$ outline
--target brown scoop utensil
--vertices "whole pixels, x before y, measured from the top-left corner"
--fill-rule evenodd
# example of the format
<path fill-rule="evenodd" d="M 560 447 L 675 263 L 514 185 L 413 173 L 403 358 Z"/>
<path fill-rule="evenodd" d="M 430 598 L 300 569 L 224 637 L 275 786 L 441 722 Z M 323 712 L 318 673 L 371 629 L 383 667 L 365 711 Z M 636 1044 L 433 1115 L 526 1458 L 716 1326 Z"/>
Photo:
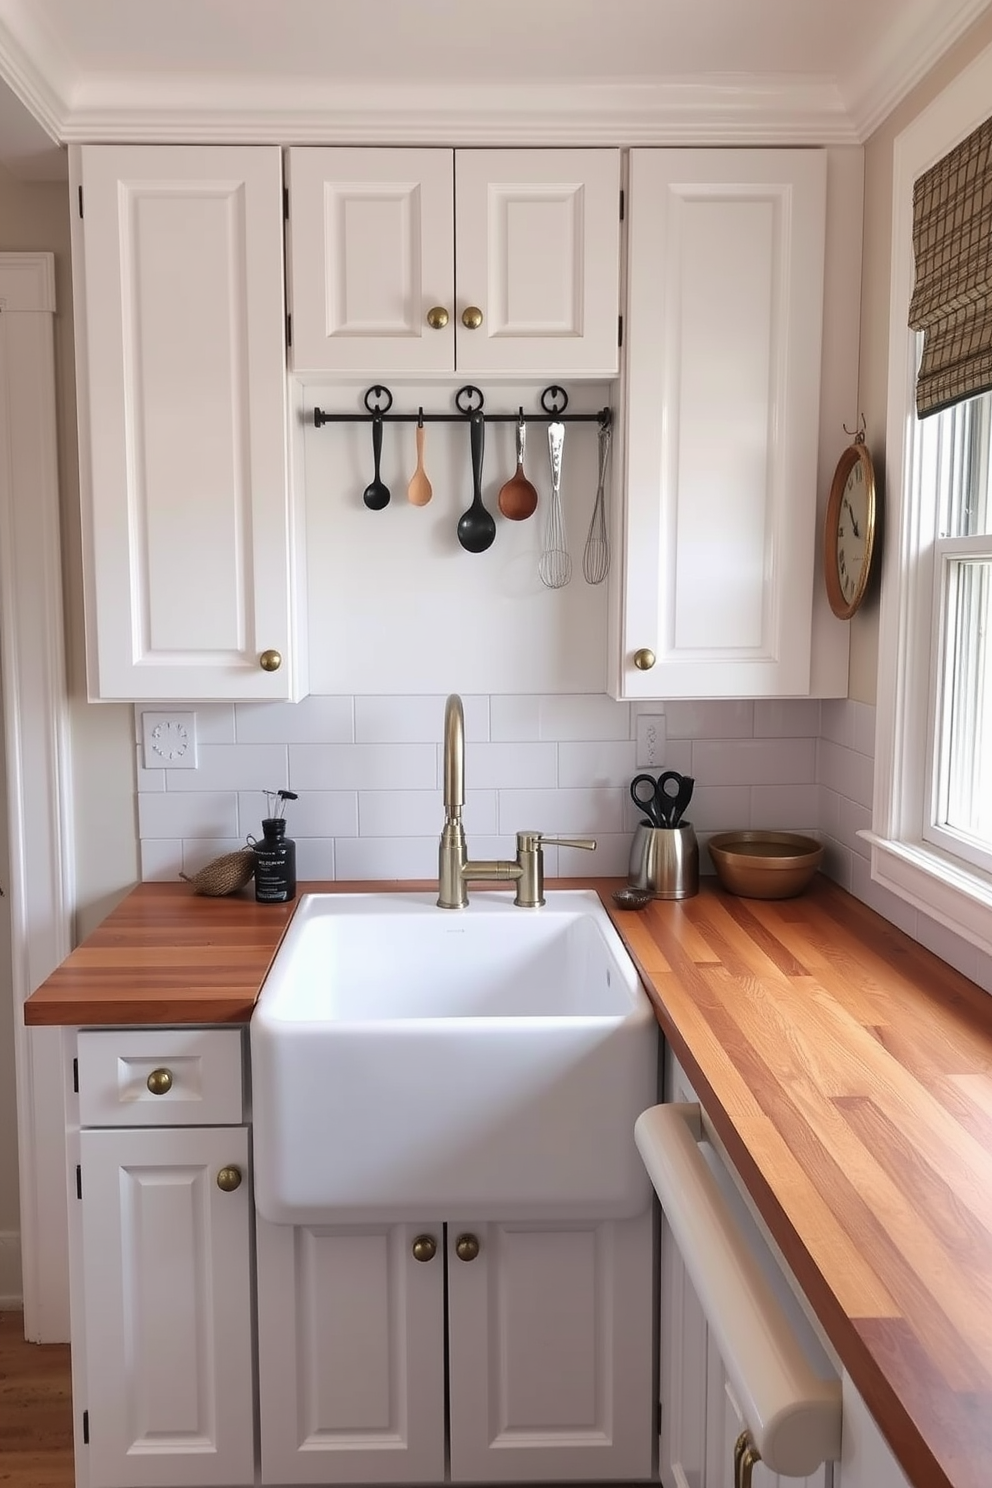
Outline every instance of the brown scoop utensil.
<path fill-rule="evenodd" d="M 416 445 L 416 467 L 409 482 L 407 493 L 408 501 L 415 506 L 425 506 L 431 499 L 433 493 L 431 483 L 426 474 L 423 462 L 424 440 L 424 427 L 421 413 L 415 430 Z"/>
<path fill-rule="evenodd" d="M 498 507 L 502 515 L 512 520 L 525 520 L 533 514 L 538 504 L 538 492 L 524 474 L 523 463 L 525 448 L 525 422 L 521 412 L 516 428 L 516 473 L 503 484 L 498 496 Z"/>

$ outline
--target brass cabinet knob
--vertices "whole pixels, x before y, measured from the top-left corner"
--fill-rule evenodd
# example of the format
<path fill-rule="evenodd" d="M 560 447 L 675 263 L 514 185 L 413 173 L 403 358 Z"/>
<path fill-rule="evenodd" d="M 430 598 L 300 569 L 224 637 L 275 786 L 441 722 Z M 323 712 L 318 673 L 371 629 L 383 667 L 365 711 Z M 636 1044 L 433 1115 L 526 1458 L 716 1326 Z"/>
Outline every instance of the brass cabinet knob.
<path fill-rule="evenodd" d="M 653 668 L 656 662 L 656 657 L 653 651 L 647 648 L 641 648 L 634 653 L 633 661 L 636 668 L 642 671 L 648 671 Z"/>
<path fill-rule="evenodd" d="M 483 312 L 477 306 L 468 306 L 463 312 L 461 317 L 463 325 L 468 329 L 477 329 L 483 322 Z"/>
<path fill-rule="evenodd" d="M 146 1084 L 150 1093 L 157 1096 L 166 1094 L 172 1087 L 173 1083 L 172 1072 L 166 1068 L 159 1068 L 152 1071 L 147 1078 Z"/>
<path fill-rule="evenodd" d="M 241 1169 L 234 1165 L 221 1168 L 217 1175 L 217 1185 L 223 1192 L 233 1192 L 241 1185 L 242 1179 Z"/>
<path fill-rule="evenodd" d="M 269 672 L 275 672 L 281 667 L 282 661 L 281 653 L 275 649 L 267 649 L 261 653 L 259 660 L 259 664 L 262 670 Z"/>
<path fill-rule="evenodd" d="M 435 306 L 428 311 L 426 317 L 427 325 L 432 329 L 438 330 L 446 327 L 449 321 L 449 313 L 443 306 Z"/>
<path fill-rule="evenodd" d="M 417 1261 L 425 1263 L 431 1261 L 436 1254 L 437 1244 L 434 1236 L 423 1234 L 416 1237 L 412 1245 L 412 1254 Z"/>
<path fill-rule="evenodd" d="M 480 1253 L 480 1242 L 474 1234 L 468 1233 L 458 1236 L 455 1247 L 456 1254 L 461 1261 L 468 1262 L 474 1260 Z"/>

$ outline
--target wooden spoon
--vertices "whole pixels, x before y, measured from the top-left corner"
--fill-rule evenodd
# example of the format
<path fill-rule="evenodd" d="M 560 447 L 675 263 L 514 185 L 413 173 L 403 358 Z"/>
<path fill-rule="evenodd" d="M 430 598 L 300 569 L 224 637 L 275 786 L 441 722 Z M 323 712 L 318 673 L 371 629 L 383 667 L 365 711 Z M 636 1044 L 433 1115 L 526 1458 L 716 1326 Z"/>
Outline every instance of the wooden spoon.
<path fill-rule="evenodd" d="M 416 506 L 424 506 L 431 500 L 433 492 L 431 483 L 426 474 L 423 463 L 424 433 L 424 426 L 422 420 L 418 420 L 415 432 L 417 461 L 415 470 L 409 482 L 407 494 L 409 502 Z"/>
<path fill-rule="evenodd" d="M 516 431 L 516 472 L 502 487 L 498 496 L 498 507 L 502 515 L 512 520 L 523 520 L 529 518 L 537 508 L 539 493 L 523 473 L 523 462 L 525 447 L 525 423 L 522 415 L 518 421 Z"/>

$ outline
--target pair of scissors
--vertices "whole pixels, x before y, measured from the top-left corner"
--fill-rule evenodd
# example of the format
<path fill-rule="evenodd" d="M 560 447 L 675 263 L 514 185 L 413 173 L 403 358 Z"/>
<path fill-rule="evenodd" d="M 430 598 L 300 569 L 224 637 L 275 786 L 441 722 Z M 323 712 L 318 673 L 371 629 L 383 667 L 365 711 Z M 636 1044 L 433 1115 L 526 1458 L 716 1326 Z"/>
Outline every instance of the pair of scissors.
<path fill-rule="evenodd" d="M 678 826 L 691 798 L 694 782 L 692 777 L 682 776 L 678 771 L 664 771 L 658 778 L 645 773 L 636 776 L 630 784 L 630 795 L 635 804 L 644 812 L 649 824 L 656 827 L 674 828 Z"/>

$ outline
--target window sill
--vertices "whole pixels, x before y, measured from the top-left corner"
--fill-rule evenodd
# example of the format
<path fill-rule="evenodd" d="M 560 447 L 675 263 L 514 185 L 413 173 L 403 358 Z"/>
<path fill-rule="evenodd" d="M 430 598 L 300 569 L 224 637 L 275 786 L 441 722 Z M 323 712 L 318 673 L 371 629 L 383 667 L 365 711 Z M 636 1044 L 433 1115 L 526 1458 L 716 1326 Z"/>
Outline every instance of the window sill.
<path fill-rule="evenodd" d="M 986 953 L 992 953 L 992 879 L 978 870 L 962 866 L 961 862 L 922 842 L 909 843 L 885 838 L 865 829 L 857 834 L 871 844 L 871 874 L 874 881 L 922 911 Z"/>

